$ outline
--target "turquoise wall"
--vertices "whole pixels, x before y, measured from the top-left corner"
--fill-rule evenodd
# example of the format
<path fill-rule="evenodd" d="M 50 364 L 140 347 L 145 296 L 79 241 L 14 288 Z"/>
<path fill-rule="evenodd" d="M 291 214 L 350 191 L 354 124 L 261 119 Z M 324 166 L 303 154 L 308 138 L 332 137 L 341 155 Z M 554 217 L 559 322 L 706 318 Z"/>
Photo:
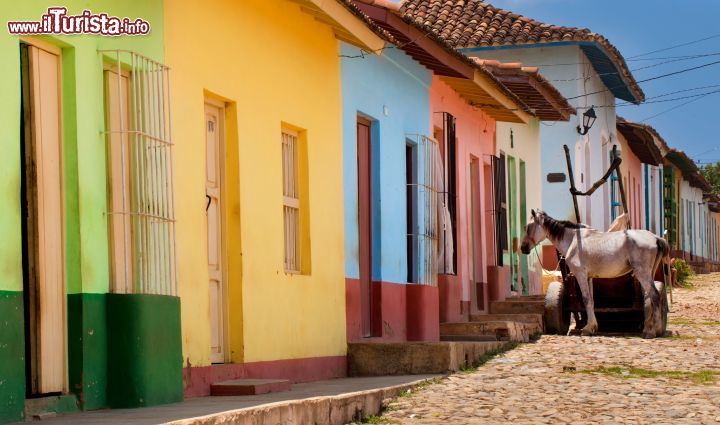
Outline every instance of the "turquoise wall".
<path fill-rule="evenodd" d="M 393 45 L 385 49 L 381 55 L 366 55 L 361 59 L 359 49 L 343 43 L 341 49 L 342 57 L 343 133 L 343 170 L 345 217 L 345 277 L 359 278 L 357 160 L 357 142 L 356 129 L 357 115 L 361 114 L 374 120 L 374 142 L 373 162 L 379 165 L 373 177 L 373 184 L 376 191 L 373 208 L 373 279 L 387 282 L 402 283 L 407 281 L 406 237 L 406 179 L 405 174 L 406 136 L 412 134 L 430 135 L 429 89 L 431 82 L 432 73 Z"/>

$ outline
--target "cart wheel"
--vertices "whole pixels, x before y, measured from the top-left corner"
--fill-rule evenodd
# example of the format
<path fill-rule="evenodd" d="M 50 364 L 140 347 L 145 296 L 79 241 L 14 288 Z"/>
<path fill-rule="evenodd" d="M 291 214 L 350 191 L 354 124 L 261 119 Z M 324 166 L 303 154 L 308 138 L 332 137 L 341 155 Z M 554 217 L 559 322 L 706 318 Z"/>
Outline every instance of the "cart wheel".
<path fill-rule="evenodd" d="M 549 284 L 545 299 L 545 309 L 544 313 L 545 331 L 548 334 L 567 335 L 570 323 L 570 313 L 564 311 L 564 288 L 562 282 L 554 281 Z"/>
<path fill-rule="evenodd" d="M 663 282 L 658 281 L 654 281 L 655 288 L 657 289 L 660 294 L 661 302 L 661 315 L 662 325 L 661 332 L 656 336 L 661 337 L 665 335 L 667 327 L 668 315 L 669 308 L 668 304 L 666 287 Z"/>

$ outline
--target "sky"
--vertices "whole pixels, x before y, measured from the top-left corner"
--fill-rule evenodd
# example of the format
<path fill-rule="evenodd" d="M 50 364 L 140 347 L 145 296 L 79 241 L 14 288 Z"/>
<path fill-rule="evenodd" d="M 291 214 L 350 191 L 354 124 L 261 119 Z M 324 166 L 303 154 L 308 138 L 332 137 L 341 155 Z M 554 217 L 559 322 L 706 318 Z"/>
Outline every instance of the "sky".
<path fill-rule="evenodd" d="M 640 80 L 720 60 L 720 0 L 485 0 L 491 4 L 549 24 L 587 28 L 604 36 L 621 51 L 636 79 Z M 714 65 L 640 84 L 647 98 L 681 90 L 705 87 L 697 90 L 679 93 L 655 99 L 664 100 L 716 91 L 706 96 L 637 106 L 617 107 L 617 113 L 629 120 L 646 122 L 656 128 L 670 146 L 683 150 L 700 164 L 720 161 L 720 63 Z M 635 56 L 709 37 L 713 37 L 707 40 L 634 58 Z M 714 53 L 706 57 L 677 60 L 673 57 Z M 645 69 L 638 68 L 656 65 Z M 671 60 L 675 62 L 661 64 Z"/>

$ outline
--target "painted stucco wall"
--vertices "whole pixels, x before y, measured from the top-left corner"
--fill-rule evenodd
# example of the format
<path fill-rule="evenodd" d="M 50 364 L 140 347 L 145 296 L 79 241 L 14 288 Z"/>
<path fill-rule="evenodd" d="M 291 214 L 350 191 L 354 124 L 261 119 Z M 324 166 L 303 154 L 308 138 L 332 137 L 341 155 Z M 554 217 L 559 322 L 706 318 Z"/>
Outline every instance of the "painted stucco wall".
<path fill-rule="evenodd" d="M 210 364 L 210 337 L 205 194 L 205 155 L 204 98 L 207 94 L 226 103 L 226 211 L 228 262 L 228 321 L 231 362 L 243 362 L 345 355 L 345 332 L 341 99 L 339 46 L 332 29 L 302 11 L 297 4 L 287 1 L 246 0 L 241 2 L 225 0 L 206 7 L 190 1 L 171 1 L 165 9 L 167 64 L 172 67 L 173 131 L 175 146 L 175 176 L 179 289 L 182 301 L 183 364 L 195 366 Z M 309 195 L 311 273 L 306 275 L 284 274 L 284 256 L 281 130 L 284 123 L 303 130 L 307 140 Z"/>
<path fill-rule="evenodd" d="M 63 36 L 42 37 L 48 42 L 62 48 L 62 71 L 64 154 L 64 181 L 66 258 L 68 293 L 88 292 L 103 293 L 109 288 L 105 170 L 104 109 L 102 57 L 97 50 L 110 49 L 129 49 L 148 56 L 159 61 L 163 60 L 163 35 L 162 2 L 158 0 L 118 2 L 110 0 L 68 0 L 61 5 L 68 8 L 68 14 L 77 14 L 88 8 L 93 12 L 102 12 L 121 17 L 141 17 L 151 23 L 151 35 L 135 37 Z M 0 164 L 0 234 L 4 235 L 0 243 L 0 290 L 22 290 L 20 214 L 20 135 L 18 131 L 21 110 L 19 37 L 3 31 L 0 35 L 0 89 L 4 99 L 0 104 Z M 21 20 L 39 20 L 48 7 L 47 1 L 31 0 L 19 2 L 3 2 L 0 6 L 0 14 L 4 21 Z"/>
<path fill-rule="evenodd" d="M 521 225 L 523 216 L 527 223 L 530 219 L 530 209 L 542 209 L 542 195 L 543 187 L 541 175 L 541 169 L 542 165 L 539 159 L 541 155 L 541 144 L 540 140 L 541 124 L 535 117 L 527 124 L 497 122 L 496 155 L 499 155 L 501 151 L 516 159 L 516 173 L 519 182 L 520 178 L 519 166 L 521 161 L 525 162 L 526 181 L 526 210 L 521 210 L 520 201 L 519 183 L 517 193 L 507 195 L 516 197 L 516 221 L 518 225 L 519 242 L 521 243 L 525 230 Z M 525 257 L 528 262 L 530 293 L 535 295 L 542 292 L 542 268 L 536 255 L 532 253 Z"/>
<path fill-rule="evenodd" d="M 626 193 L 631 228 L 636 229 L 645 229 L 644 191 L 642 191 L 643 167 L 639 159 L 632 151 L 627 141 L 621 133 L 617 133 L 619 142 L 618 150 L 622 159 L 620 167 Z"/>
<path fill-rule="evenodd" d="M 547 183 L 547 173 L 568 173 L 562 145 L 567 144 L 570 148 L 577 188 L 581 189 L 588 188 L 603 175 L 609 163 L 609 153 L 612 143 L 616 141 L 614 97 L 610 94 L 585 55 L 577 45 L 524 48 L 503 48 L 495 50 L 465 49 L 466 54 L 486 59 L 495 59 L 506 62 L 520 62 L 526 66 L 538 66 L 542 75 L 553 83 L 577 110 L 579 114 L 566 121 L 541 126 L 541 171 L 543 186 L 543 209 L 554 218 L 575 220 L 568 181 L 560 183 Z M 590 198 L 580 198 L 581 218 L 585 223 L 600 229 L 608 228 L 610 221 L 609 200 L 609 188 L 606 186 L 596 191 Z M 582 114 L 592 105 L 596 106 L 597 121 L 586 136 L 580 136 L 575 129 L 582 121 Z"/>
<path fill-rule="evenodd" d="M 470 285 L 474 273 L 480 282 L 487 282 L 487 263 L 475 264 L 470 250 L 473 236 L 471 218 L 471 202 L 470 164 L 473 159 L 478 159 L 481 171 L 487 157 L 495 153 L 494 135 L 495 131 L 495 120 L 480 110 L 472 107 L 456 92 L 438 77 L 433 75 L 430 96 L 432 123 L 435 128 L 443 128 L 442 112 L 451 113 L 456 119 L 457 157 L 457 248 L 457 280 L 462 286 L 462 301 L 469 301 L 471 292 Z M 486 221 L 492 218 L 486 214 L 481 214 L 481 230 L 479 235 L 483 261 L 488 249 L 494 249 L 487 242 L 488 238 L 483 232 L 486 227 Z M 479 181 L 481 211 L 487 212 L 492 208 L 484 204 L 485 192 L 491 188 L 491 182 L 486 181 L 480 172 Z"/>
<path fill-rule="evenodd" d="M 379 235 L 379 247 L 375 247 L 373 261 L 373 279 L 394 283 L 407 283 L 406 178 L 405 162 L 406 150 L 406 138 L 410 135 L 430 135 L 430 109 L 429 90 L 431 82 L 431 72 L 398 49 L 385 49 L 382 55 L 359 58 L 360 50 L 343 42 L 341 52 L 344 57 L 341 62 L 342 76 L 343 176 L 345 215 L 345 277 L 359 279 L 358 216 L 357 117 L 361 115 L 373 121 L 374 141 L 378 150 L 375 154 L 379 165 L 379 174 L 374 180 L 380 182 L 375 211 L 379 210 L 379 216 L 373 217 L 375 235 Z M 418 165 L 424 160 L 419 156 Z"/>
<path fill-rule="evenodd" d="M 684 251 L 695 256 L 702 256 L 705 251 L 706 247 L 704 243 L 705 238 L 702 234 L 704 227 L 702 221 L 706 215 L 706 205 L 702 205 L 702 190 L 691 186 L 688 181 L 683 179 L 681 183 L 681 203 L 679 207 L 682 211 L 681 226 L 683 230 L 682 245 Z"/>
<path fill-rule="evenodd" d="M 656 166 L 646 164 L 642 164 L 643 170 L 643 177 L 641 189 L 645 200 L 644 217 L 643 215 L 644 228 L 662 237 L 664 232 L 663 215 L 662 180 L 662 165 Z"/>
<path fill-rule="evenodd" d="M 70 15 L 82 13 L 84 9 L 121 17 L 142 18 L 151 24 L 151 32 L 148 36 L 128 37 L 68 36 L 41 37 L 40 40 L 61 48 L 62 129 L 63 133 L 62 159 L 64 216 L 64 238 L 67 303 L 68 388 L 77 394 L 83 409 L 107 407 L 107 340 L 105 295 L 109 287 L 109 274 L 106 177 L 106 147 L 105 136 L 103 56 L 97 51 L 109 49 L 124 49 L 134 51 L 163 62 L 163 23 L 162 4 L 161 0 L 116 2 L 109 0 L 70 0 L 62 3 Z M 20 373 L 19 378 L 1 374 L 9 379 L 0 379 L 0 401 L 8 400 L 9 392 L 16 392 L 14 400 L 20 400 L 20 413 L 25 392 L 22 303 L 23 299 L 21 212 L 20 116 L 21 112 L 20 37 L 3 32 L 0 37 L 0 152 L 0 235 L 0 291 L 15 294 L 12 298 L 16 301 L 11 322 L 20 330 L 20 340 L 0 339 L 0 363 Z M 0 12 L 4 22 L 15 20 L 39 20 L 48 7 L 48 1 L 31 0 L 19 2 L 1 2 Z M 0 322 L 8 323 L 10 309 L 1 308 Z M 7 328 L 2 335 L 12 335 Z M 19 386 L 15 391 L 8 384 Z"/>

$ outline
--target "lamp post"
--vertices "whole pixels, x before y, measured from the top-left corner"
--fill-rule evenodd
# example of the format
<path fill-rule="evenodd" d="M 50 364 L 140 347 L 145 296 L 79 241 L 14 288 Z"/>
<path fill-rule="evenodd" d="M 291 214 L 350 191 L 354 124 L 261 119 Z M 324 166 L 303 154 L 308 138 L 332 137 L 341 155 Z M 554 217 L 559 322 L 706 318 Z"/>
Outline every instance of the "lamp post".
<path fill-rule="evenodd" d="M 583 115 L 583 122 L 582 129 L 580 125 L 577 126 L 577 132 L 581 135 L 586 135 L 590 129 L 593 125 L 597 117 L 595 113 L 594 104 L 591 108 L 586 111 Z"/>

